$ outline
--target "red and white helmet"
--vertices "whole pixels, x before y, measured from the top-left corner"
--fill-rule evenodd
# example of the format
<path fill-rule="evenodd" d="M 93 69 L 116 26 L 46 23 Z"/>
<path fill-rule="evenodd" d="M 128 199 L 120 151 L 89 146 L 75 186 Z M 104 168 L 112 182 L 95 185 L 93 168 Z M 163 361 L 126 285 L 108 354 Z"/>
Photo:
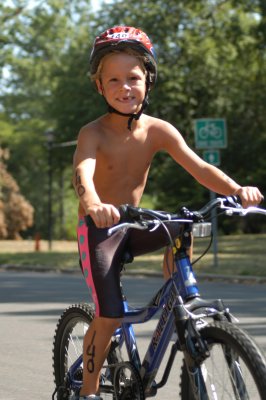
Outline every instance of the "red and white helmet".
<path fill-rule="evenodd" d="M 91 74 L 95 74 L 102 58 L 113 50 L 122 50 L 128 47 L 147 57 L 147 62 L 145 62 L 145 67 L 148 73 L 148 79 L 150 88 L 153 86 L 156 80 L 157 68 L 153 46 L 148 36 L 142 31 L 133 27 L 123 26 L 115 26 L 115 27 L 108 29 L 100 35 L 96 37 L 90 57 L 90 68 Z"/>

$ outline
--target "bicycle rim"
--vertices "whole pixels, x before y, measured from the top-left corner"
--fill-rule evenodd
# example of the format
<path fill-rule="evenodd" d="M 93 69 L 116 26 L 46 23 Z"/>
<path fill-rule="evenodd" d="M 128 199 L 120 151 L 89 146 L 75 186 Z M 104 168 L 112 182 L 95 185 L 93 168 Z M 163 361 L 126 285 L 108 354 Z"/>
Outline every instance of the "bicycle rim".
<path fill-rule="evenodd" d="M 203 338 L 207 341 L 210 352 L 210 356 L 200 365 L 200 372 L 204 381 L 209 400 L 263 400 L 266 392 L 266 365 L 265 360 L 261 352 L 257 346 L 246 333 L 234 325 L 226 322 L 216 322 L 202 329 L 201 334 Z M 183 365 L 181 376 L 181 400 L 203 400 L 205 396 L 194 395 L 186 367 Z"/>
<path fill-rule="evenodd" d="M 83 352 L 83 338 L 94 316 L 92 308 L 88 305 L 84 304 L 78 304 L 70 307 L 63 313 L 58 323 L 55 333 L 53 355 L 55 384 L 59 389 L 57 393 L 57 399 L 60 400 L 68 399 L 68 396 L 72 395 L 77 387 L 82 385 L 82 381 L 83 367 L 82 360 L 75 369 L 74 376 L 73 376 L 77 384 L 73 386 L 73 382 L 66 378 L 69 370 L 80 358 Z M 103 400 L 114 400 L 112 383 L 113 375 L 108 366 L 102 370 L 100 385 L 102 389 L 100 394 Z M 116 355 L 116 349 L 112 349 L 108 356 L 107 364 L 113 363 L 120 361 Z"/>

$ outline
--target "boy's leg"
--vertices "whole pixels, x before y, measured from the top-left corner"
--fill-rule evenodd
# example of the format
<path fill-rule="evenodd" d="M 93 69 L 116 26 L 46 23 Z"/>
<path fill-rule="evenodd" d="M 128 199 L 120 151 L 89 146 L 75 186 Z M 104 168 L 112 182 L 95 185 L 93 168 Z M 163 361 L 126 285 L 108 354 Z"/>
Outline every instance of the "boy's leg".
<path fill-rule="evenodd" d="M 172 248 L 171 246 L 167 246 L 165 249 L 163 263 L 163 276 L 165 280 L 168 280 L 170 278 L 171 274 L 174 270 L 174 261 Z"/>
<path fill-rule="evenodd" d="M 86 219 L 80 218 L 78 229 L 78 240 L 82 271 L 88 286 L 92 290 L 92 295 L 95 305 L 95 317 L 90 326 L 84 338 L 83 355 L 83 385 L 80 392 L 80 396 L 86 396 L 97 393 L 99 388 L 99 380 L 102 366 L 108 354 L 111 338 L 114 332 L 121 324 L 122 317 L 124 313 L 123 300 L 120 285 L 120 271 L 126 239 L 126 235 L 117 234 L 110 237 L 108 235 L 108 229 L 98 229 L 90 218 L 86 216 Z"/>
<path fill-rule="evenodd" d="M 100 317 L 96 317 L 92 322 L 84 338 L 83 359 L 83 385 L 80 392 L 80 396 L 87 396 L 91 394 L 97 394 L 99 389 L 99 379 L 102 366 L 108 354 L 112 336 L 114 332 L 121 324 L 121 319 L 117 318 L 116 319 Z"/>

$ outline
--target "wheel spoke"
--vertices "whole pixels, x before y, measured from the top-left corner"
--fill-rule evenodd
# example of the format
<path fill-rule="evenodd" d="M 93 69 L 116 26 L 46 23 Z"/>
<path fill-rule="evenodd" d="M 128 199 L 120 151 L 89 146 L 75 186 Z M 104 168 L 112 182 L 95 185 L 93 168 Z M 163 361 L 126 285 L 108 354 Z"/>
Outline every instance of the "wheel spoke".
<path fill-rule="evenodd" d="M 74 391 L 80 387 L 82 383 L 83 367 L 82 363 L 83 343 L 84 334 L 86 333 L 90 324 L 93 319 L 93 312 L 89 305 L 78 305 L 72 306 L 63 313 L 58 323 L 54 340 L 54 368 L 55 382 L 57 387 L 62 386 L 62 384 L 65 380 L 63 387 L 57 392 L 57 400 L 64 400 L 74 393 Z M 113 349 L 111 354 L 108 355 L 107 362 L 107 368 L 104 368 L 101 375 L 101 383 L 100 387 L 102 388 L 101 396 L 103 400 L 114 400 L 114 394 L 112 382 L 113 376 L 112 368 L 109 368 L 109 364 L 114 364 L 119 361 L 123 361 L 118 354 L 118 349 Z M 70 376 L 66 381 L 65 379 L 68 373 L 69 367 L 74 375 L 75 383 L 70 381 Z M 81 360 L 81 364 L 79 364 L 79 359 Z"/>
<path fill-rule="evenodd" d="M 266 364 L 265 359 L 260 351 L 248 335 L 236 326 L 226 322 L 216 322 L 210 324 L 199 331 L 209 345 L 210 356 L 206 358 L 201 367 L 202 376 L 206 386 L 208 400 L 261 400 L 266 392 L 266 384 L 265 380 L 266 372 Z M 196 393 L 194 396 L 192 386 L 185 365 L 182 370 L 181 381 L 181 400 L 199 400 Z"/>

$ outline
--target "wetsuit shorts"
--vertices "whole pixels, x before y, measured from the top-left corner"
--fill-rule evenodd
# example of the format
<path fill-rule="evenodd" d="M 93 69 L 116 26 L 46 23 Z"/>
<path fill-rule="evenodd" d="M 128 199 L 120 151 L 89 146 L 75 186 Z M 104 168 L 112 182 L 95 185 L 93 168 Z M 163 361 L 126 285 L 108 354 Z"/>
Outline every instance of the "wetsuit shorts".
<path fill-rule="evenodd" d="M 169 244 L 169 238 L 161 225 L 152 231 L 146 230 L 142 231 L 130 228 L 126 231 L 119 231 L 110 236 L 107 235 L 108 229 L 102 228 L 97 228 L 91 218 L 87 216 L 85 217 L 80 217 L 77 230 L 79 251 L 82 271 L 88 287 L 90 288 L 95 306 L 95 315 L 110 318 L 119 318 L 123 317 L 124 311 L 122 295 L 120 287 L 120 273 L 123 265 L 127 258 L 132 259 L 136 256 L 148 253 L 159 249 Z M 174 238 L 181 234 L 179 228 L 173 224 L 169 224 L 169 229 L 172 237 Z"/>

